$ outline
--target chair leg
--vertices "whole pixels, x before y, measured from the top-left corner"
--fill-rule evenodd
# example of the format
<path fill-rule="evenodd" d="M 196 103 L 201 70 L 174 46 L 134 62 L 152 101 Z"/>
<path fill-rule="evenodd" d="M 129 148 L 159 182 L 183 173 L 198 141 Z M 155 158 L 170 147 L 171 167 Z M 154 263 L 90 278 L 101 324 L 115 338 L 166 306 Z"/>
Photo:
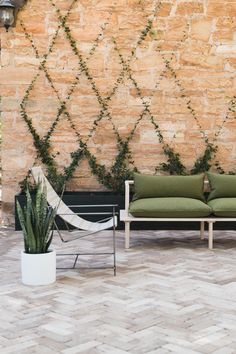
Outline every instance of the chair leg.
<path fill-rule="evenodd" d="M 112 235 L 113 239 L 113 260 L 114 272 L 114 276 L 116 276 L 116 237 L 115 230 L 116 232 L 115 227 L 115 209 L 113 206 L 113 237 Z"/>
<path fill-rule="evenodd" d="M 201 240 L 204 240 L 204 236 L 205 226 L 204 221 L 202 221 L 200 227 L 200 236 Z"/>
<path fill-rule="evenodd" d="M 75 269 L 76 264 L 79 256 L 79 254 L 77 254 L 73 265 L 73 269 Z"/>
<path fill-rule="evenodd" d="M 125 222 L 125 249 L 129 249 L 130 243 L 130 222 Z"/>
<path fill-rule="evenodd" d="M 211 251 L 213 248 L 213 222 L 209 222 L 208 225 L 209 225 L 209 229 L 208 242 L 208 247 Z"/>

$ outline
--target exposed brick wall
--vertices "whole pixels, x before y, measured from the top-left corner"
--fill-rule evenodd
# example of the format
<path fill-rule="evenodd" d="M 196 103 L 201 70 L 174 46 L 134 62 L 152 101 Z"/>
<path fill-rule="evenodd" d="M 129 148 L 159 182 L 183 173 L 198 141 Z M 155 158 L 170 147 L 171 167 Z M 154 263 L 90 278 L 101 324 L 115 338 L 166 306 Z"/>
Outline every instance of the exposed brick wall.
<path fill-rule="evenodd" d="M 167 142 L 179 152 L 185 165 L 190 168 L 204 150 L 205 146 L 197 125 L 189 112 L 176 84 L 167 71 L 159 81 L 161 73 L 165 69 L 161 54 L 170 59 L 177 76 L 191 101 L 201 125 L 211 141 L 225 116 L 229 101 L 235 93 L 236 45 L 236 2 L 224 0 L 173 1 L 163 0 L 153 29 L 142 44 L 138 47 L 135 55 L 130 64 L 134 76 L 144 97 L 151 97 L 151 112 L 158 123 Z M 58 25 L 57 15 L 49 0 L 30 0 L 18 16 L 17 27 L 7 33 L 1 28 L 1 74 L 3 137 L 2 159 L 3 175 L 3 205 L 5 212 L 5 223 L 11 213 L 15 195 L 19 190 L 18 184 L 35 161 L 36 152 L 25 123 L 20 116 L 20 103 L 29 84 L 38 70 L 39 62 L 20 25 L 21 19 L 32 37 L 41 57 L 45 54 Z M 111 38 L 115 37 L 122 54 L 128 58 L 153 8 L 153 0 L 79 0 L 72 10 L 68 20 L 68 24 L 84 58 L 88 57 L 94 42 L 104 23 L 108 22 L 103 39 L 87 63 L 102 97 L 107 97 L 122 69 Z M 63 30 L 61 28 L 52 52 L 49 56 L 46 64 L 55 86 L 63 100 L 67 95 L 68 90 L 79 70 L 78 61 L 73 53 Z M 132 83 L 126 76 L 109 105 L 113 122 L 118 127 L 121 137 L 126 137 L 144 108 Z M 135 164 L 141 171 L 153 173 L 157 164 L 166 160 L 149 118 L 145 116 L 140 123 L 130 146 L 132 151 Z M 56 115 L 58 107 L 58 99 L 45 78 L 45 74 L 41 72 L 30 98 L 27 109 L 40 136 L 45 134 Z M 100 110 L 99 104 L 86 78 L 82 73 L 79 83 L 68 104 L 68 109 L 82 137 L 86 138 L 87 134 Z M 88 143 L 89 148 L 97 157 L 99 161 L 110 166 L 117 152 L 116 139 L 110 122 L 105 118 L 99 123 L 96 133 Z M 216 158 L 226 170 L 236 170 L 235 164 L 236 148 L 236 121 L 231 116 L 225 124 L 217 141 L 219 148 Z M 76 138 L 65 118 L 59 122 L 52 139 L 53 153 L 61 152 L 56 159 L 61 168 L 70 162 L 70 153 L 77 147 Z M 86 159 L 78 167 L 74 178 L 67 186 L 71 189 L 104 189 L 91 174 Z M 56 4 L 63 14 L 72 2 L 68 0 L 57 0 Z"/>

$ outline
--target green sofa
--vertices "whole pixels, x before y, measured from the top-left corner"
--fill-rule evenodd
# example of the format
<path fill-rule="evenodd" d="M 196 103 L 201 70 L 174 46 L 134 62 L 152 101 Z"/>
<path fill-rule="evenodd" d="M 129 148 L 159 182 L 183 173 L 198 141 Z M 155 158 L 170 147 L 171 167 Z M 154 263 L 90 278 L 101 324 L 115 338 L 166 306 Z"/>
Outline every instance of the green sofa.
<path fill-rule="evenodd" d="M 209 243 L 209 248 L 213 249 L 213 224 L 218 221 L 236 221 L 236 176 L 232 175 L 224 175 L 213 173 L 207 173 L 207 181 L 204 174 L 185 176 L 153 176 L 134 173 L 134 181 L 125 181 L 125 210 L 121 211 L 121 220 L 125 222 L 125 232 L 126 236 L 125 243 L 125 247 L 129 249 L 130 233 L 130 222 L 135 221 L 180 221 L 184 222 L 191 221 L 200 221 L 200 233 L 202 240 L 204 237 L 205 223 L 209 224 L 209 235 L 208 239 Z M 130 185 L 133 185 L 134 195 L 130 203 Z M 204 192 L 207 184 L 210 191 L 206 199 Z"/>

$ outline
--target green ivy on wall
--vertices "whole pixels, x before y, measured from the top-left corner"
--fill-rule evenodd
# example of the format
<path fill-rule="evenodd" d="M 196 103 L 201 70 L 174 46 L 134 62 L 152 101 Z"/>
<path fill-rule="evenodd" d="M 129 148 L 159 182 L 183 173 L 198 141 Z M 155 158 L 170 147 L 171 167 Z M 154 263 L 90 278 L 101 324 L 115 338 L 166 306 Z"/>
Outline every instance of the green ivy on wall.
<path fill-rule="evenodd" d="M 130 65 L 136 54 L 138 47 L 144 42 L 148 35 L 154 41 L 158 40 L 153 23 L 157 18 L 162 5 L 161 1 L 154 2 L 153 11 L 147 18 L 146 24 L 140 33 L 128 59 L 124 58 L 117 44 L 116 39 L 112 37 L 112 43 L 120 61 L 121 71 L 111 91 L 106 97 L 102 96 L 90 71 L 87 62 L 94 54 L 99 44 L 103 39 L 109 20 L 101 27 L 101 31 L 95 39 L 87 58 L 82 55 L 67 23 L 72 9 L 79 0 L 73 0 L 66 14 L 62 15 L 54 0 L 49 0 L 58 17 L 58 26 L 51 40 L 47 53 L 40 57 L 38 50 L 31 35 L 22 21 L 21 27 L 33 50 L 36 57 L 39 61 L 38 72 L 33 78 L 24 96 L 20 106 L 22 119 L 24 120 L 33 139 L 33 143 L 37 153 L 36 159 L 41 161 L 45 165 L 47 172 L 47 176 L 57 191 L 61 191 L 65 183 L 71 179 L 78 165 L 83 158 L 87 159 L 92 172 L 97 178 L 99 182 L 107 188 L 117 192 L 122 192 L 124 188 L 124 181 L 132 178 L 132 173 L 138 170 L 134 165 L 130 148 L 130 144 L 140 123 L 144 117 L 148 117 L 155 131 L 165 157 L 167 161 L 156 166 L 156 171 L 163 171 L 170 174 L 186 175 L 209 171 L 211 163 L 217 152 L 217 139 L 231 112 L 235 115 L 236 96 L 231 99 L 228 106 L 228 111 L 212 142 L 210 142 L 199 121 L 191 101 L 187 96 L 183 87 L 172 65 L 174 54 L 168 60 L 161 50 L 161 46 L 157 46 L 157 54 L 162 58 L 165 69 L 160 75 L 156 84 L 156 89 L 167 72 L 174 81 L 191 116 L 196 123 L 205 145 L 205 150 L 202 156 L 198 157 L 192 169 L 188 170 L 181 161 L 181 156 L 165 140 L 159 125 L 151 111 L 151 97 L 145 99 L 134 76 Z M 61 98 L 60 93 L 55 86 L 46 65 L 48 57 L 53 50 L 60 30 L 63 30 L 72 50 L 78 61 L 78 72 L 68 91 L 65 99 Z M 45 136 L 40 137 L 33 125 L 32 120 L 27 112 L 27 107 L 31 93 L 35 88 L 35 84 L 41 72 L 44 73 L 51 88 L 56 95 L 58 102 L 57 114 Z M 125 78 L 131 82 L 142 104 L 143 108 L 127 138 L 122 138 L 113 122 L 109 108 L 109 104 L 112 98 Z M 86 77 L 99 104 L 100 111 L 93 123 L 86 140 L 83 140 L 66 106 L 79 83 L 82 75 Z M 55 158 L 52 153 L 51 138 L 58 124 L 62 117 L 67 119 L 77 138 L 78 147 L 71 155 L 71 163 L 59 173 Z M 100 121 L 105 118 L 110 122 L 116 139 L 117 147 L 117 154 L 112 165 L 109 169 L 103 164 L 99 163 L 96 157 L 88 148 L 89 139 L 93 137 Z M 189 22 L 183 34 L 180 46 L 184 43 L 188 36 Z M 220 173 L 224 172 L 218 161 L 215 166 Z M 23 190 L 28 176 L 20 183 Z M 140 6 L 144 9 L 144 1 L 139 1 Z"/>

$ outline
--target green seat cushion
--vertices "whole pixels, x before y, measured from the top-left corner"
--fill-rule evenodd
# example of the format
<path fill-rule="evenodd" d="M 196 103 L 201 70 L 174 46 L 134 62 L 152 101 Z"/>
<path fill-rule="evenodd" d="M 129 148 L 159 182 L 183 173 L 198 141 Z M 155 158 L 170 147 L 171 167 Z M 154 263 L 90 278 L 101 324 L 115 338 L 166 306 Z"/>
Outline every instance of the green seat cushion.
<path fill-rule="evenodd" d="M 218 198 L 208 202 L 208 205 L 212 208 L 214 215 L 221 217 L 236 217 L 236 198 Z"/>
<path fill-rule="evenodd" d="M 137 173 L 134 173 L 134 195 L 133 200 L 141 199 L 146 198 L 171 197 L 178 197 L 193 198 L 201 200 L 204 200 L 204 174 L 188 176 L 157 176 L 145 175 Z"/>
<path fill-rule="evenodd" d="M 211 191 L 208 197 L 208 201 L 218 198 L 224 198 L 231 197 L 236 198 L 236 175 L 217 174 L 215 173 L 207 173 L 207 175 L 210 185 Z"/>
<path fill-rule="evenodd" d="M 172 218 L 179 218 L 183 217 L 187 218 L 204 217 L 210 215 L 212 211 L 210 206 L 199 200 L 190 198 L 170 197 L 166 198 L 149 198 L 139 199 L 130 203 L 129 211 L 133 216 L 138 217 L 149 217 Z"/>

